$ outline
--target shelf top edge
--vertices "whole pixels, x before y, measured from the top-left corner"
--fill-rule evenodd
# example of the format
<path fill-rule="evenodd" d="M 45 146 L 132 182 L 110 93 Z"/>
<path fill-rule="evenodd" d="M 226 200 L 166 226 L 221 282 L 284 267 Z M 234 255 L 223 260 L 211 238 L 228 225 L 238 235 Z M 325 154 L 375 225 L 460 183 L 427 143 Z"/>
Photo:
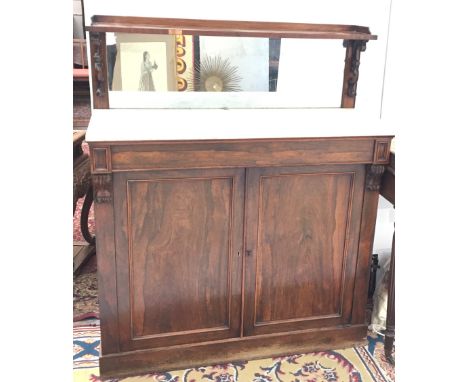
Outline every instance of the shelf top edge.
<path fill-rule="evenodd" d="M 285 22 L 265 22 L 221 20 L 182 19 L 113 16 L 94 15 L 91 25 L 86 27 L 87 32 L 116 32 L 174 34 L 184 34 L 207 35 L 257 37 L 313 38 L 324 39 L 376 40 L 377 36 L 371 34 L 368 27 L 352 25 L 295 23 Z"/>
<path fill-rule="evenodd" d="M 375 137 L 387 138 L 395 136 L 395 129 L 387 124 L 380 124 L 372 118 L 349 112 L 353 109 L 341 109 L 342 113 L 331 110 L 309 110 L 305 109 L 285 110 L 278 109 L 268 110 L 259 110 L 255 109 L 243 110 L 138 110 L 109 109 L 111 110 L 94 110 L 86 134 L 86 141 L 91 142 L 152 141 L 202 141 L 272 139 L 307 139 L 338 138 Z M 291 125 L 291 120 L 308 121 Z M 264 121 L 260 125 L 254 121 Z M 191 120 L 191 124 L 182 123 Z M 222 129 L 218 122 L 222 120 Z M 161 126 L 170 126 L 170 128 L 161 128 Z"/>

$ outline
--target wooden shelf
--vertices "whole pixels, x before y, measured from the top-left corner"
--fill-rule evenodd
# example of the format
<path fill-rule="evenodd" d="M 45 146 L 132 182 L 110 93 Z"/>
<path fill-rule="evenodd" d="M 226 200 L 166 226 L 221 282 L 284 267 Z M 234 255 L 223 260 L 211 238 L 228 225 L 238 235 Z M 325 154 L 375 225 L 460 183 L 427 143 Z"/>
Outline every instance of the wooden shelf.
<path fill-rule="evenodd" d="M 92 19 L 92 24 L 85 29 L 91 32 L 111 32 L 134 33 L 165 34 L 179 34 L 209 36 L 234 36 L 253 37 L 286 38 L 331 39 L 354 40 L 376 40 L 377 36 L 371 34 L 368 27 L 349 25 L 317 24 L 274 22 L 264 22 L 242 21 L 182 19 L 135 17 L 111 16 L 94 15 Z"/>

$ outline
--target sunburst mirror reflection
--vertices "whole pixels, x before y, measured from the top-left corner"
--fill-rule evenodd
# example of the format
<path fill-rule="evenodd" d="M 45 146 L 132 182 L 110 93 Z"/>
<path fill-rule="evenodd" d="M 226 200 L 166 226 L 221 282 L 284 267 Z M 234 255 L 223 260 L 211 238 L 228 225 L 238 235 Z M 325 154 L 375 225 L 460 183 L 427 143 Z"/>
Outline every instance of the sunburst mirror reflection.
<path fill-rule="evenodd" d="M 192 91 L 217 92 L 237 92 L 242 90 L 239 84 L 242 78 L 238 74 L 238 69 L 236 66 L 232 65 L 229 59 L 218 56 L 204 56 L 200 61 L 200 63 L 195 63 L 191 79 L 189 82 L 187 90 Z"/>

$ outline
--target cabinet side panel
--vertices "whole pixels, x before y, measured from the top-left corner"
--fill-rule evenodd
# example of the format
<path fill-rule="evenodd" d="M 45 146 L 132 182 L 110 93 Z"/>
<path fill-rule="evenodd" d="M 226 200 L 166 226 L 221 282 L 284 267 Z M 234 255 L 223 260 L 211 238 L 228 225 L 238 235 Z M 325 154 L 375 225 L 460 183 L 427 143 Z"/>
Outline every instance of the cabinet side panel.
<path fill-rule="evenodd" d="M 205 179 L 170 179 L 128 181 L 128 216 L 131 324 L 134 338 L 187 331 L 195 331 L 212 328 L 229 328 L 229 294 L 230 256 L 229 243 L 231 218 L 232 178 Z"/>
<path fill-rule="evenodd" d="M 101 336 L 101 350 L 102 354 L 107 354 L 119 352 L 119 334 L 118 310 L 116 276 L 117 269 L 116 269 L 114 225 L 114 210 L 112 197 L 113 189 L 112 174 L 99 175 L 93 174 L 93 186 L 95 191 L 94 202 L 94 208 L 96 227 L 96 251 L 98 271 L 99 301 Z M 108 193 L 109 198 L 103 198 L 98 196 L 99 191 Z M 98 179 L 105 180 L 104 183 Z"/>
<path fill-rule="evenodd" d="M 365 323 L 366 318 L 365 309 L 367 298 L 371 259 L 372 249 L 374 239 L 375 227 L 375 223 L 377 218 L 377 214 L 379 194 L 378 190 L 372 190 L 366 189 L 364 194 L 363 203 L 363 208 L 359 241 L 358 258 L 358 262 L 356 268 L 356 281 L 354 291 L 352 319 L 352 324 L 357 323 L 361 324 Z"/>
<path fill-rule="evenodd" d="M 260 203 L 257 256 L 256 324 L 274 321 L 335 315 L 340 316 L 342 312 L 342 287 L 345 256 L 346 233 L 350 214 L 350 201 L 352 197 L 353 176 L 350 172 L 340 174 L 297 174 L 262 177 L 260 183 Z"/>

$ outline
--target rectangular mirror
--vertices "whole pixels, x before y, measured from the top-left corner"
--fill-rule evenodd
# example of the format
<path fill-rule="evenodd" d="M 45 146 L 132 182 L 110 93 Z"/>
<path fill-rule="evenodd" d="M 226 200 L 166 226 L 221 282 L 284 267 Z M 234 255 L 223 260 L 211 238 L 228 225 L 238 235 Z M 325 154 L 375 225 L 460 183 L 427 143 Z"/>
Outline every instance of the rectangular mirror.
<path fill-rule="evenodd" d="M 109 101 L 109 108 L 249 108 L 340 107 L 344 65 L 342 40 L 331 40 L 247 37 L 120 33 L 107 32 L 106 37 Z"/>

